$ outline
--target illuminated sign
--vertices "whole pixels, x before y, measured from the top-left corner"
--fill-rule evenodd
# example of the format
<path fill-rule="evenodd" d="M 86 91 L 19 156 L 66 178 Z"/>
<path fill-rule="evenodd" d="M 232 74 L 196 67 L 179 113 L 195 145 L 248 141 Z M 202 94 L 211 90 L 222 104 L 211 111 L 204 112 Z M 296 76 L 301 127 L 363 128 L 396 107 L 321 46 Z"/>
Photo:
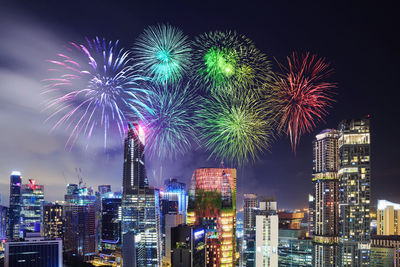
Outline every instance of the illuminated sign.
<path fill-rule="evenodd" d="M 205 231 L 204 230 L 201 230 L 194 232 L 194 237 L 196 240 L 200 238 L 204 235 Z"/>

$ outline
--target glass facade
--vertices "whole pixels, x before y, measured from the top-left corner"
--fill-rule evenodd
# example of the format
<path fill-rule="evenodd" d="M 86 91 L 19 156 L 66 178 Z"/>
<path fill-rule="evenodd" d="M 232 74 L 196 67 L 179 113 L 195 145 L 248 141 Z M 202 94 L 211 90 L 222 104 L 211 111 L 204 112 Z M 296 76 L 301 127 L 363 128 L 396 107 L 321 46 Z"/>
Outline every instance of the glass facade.
<path fill-rule="evenodd" d="M 45 203 L 44 202 L 43 207 L 42 232 L 43 236 L 50 238 L 63 238 L 64 234 L 64 228 L 63 205 L 56 203 Z"/>
<path fill-rule="evenodd" d="M 312 260 L 313 256 L 313 243 L 311 239 L 305 239 L 305 233 L 302 233 L 303 230 L 279 230 L 279 242 L 278 249 L 279 261 L 279 266 L 285 267 L 292 266 L 302 267 L 309 266 L 313 266 Z"/>
<path fill-rule="evenodd" d="M 31 183 L 22 185 L 21 190 L 21 220 L 20 218 L 21 226 L 21 231 L 26 232 L 40 232 L 41 212 L 41 206 L 44 199 L 44 185 L 38 185 L 36 180 L 30 179 L 29 182 Z"/>
<path fill-rule="evenodd" d="M 10 189 L 9 212 L 9 221 L 7 231 L 7 237 L 10 239 L 18 239 L 20 235 L 20 223 L 21 201 L 21 172 L 13 171 L 10 177 Z"/>

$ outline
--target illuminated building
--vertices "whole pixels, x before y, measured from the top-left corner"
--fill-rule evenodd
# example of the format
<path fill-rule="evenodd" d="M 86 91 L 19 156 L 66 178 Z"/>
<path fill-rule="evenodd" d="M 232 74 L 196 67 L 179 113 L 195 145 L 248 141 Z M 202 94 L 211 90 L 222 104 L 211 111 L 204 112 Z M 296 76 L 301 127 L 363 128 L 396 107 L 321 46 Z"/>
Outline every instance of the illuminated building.
<path fill-rule="evenodd" d="M 278 251 L 279 221 L 278 216 L 276 212 L 277 207 L 275 199 L 267 199 L 265 198 L 260 200 L 259 206 L 255 214 L 255 267 L 278 267 Z"/>
<path fill-rule="evenodd" d="M 26 232 L 40 232 L 41 212 L 41 205 L 44 200 L 44 185 L 38 185 L 36 180 L 29 179 L 29 184 L 23 184 L 21 188 L 21 211 L 20 218 L 21 226 L 21 231 Z"/>
<path fill-rule="evenodd" d="M 339 188 L 339 252 L 340 266 L 364 266 L 369 265 L 370 239 L 370 158 L 370 130 L 369 119 L 357 119 L 352 120 L 345 120 L 340 123 L 338 128 L 339 138 L 339 151 L 340 167 L 338 172 L 340 181 Z"/>
<path fill-rule="evenodd" d="M 122 267 L 137 267 L 137 257 L 136 253 L 137 251 L 135 245 L 138 241 L 133 232 L 128 232 L 123 234 L 122 253 L 123 263 Z"/>
<path fill-rule="evenodd" d="M 98 188 L 98 192 L 101 194 L 99 195 L 103 195 L 103 194 L 111 192 L 111 185 L 99 185 Z"/>
<path fill-rule="evenodd" d="M 68 203 L 80 205 L 91 204 L 95 203 L 96 199 L 96 197 L 93 193 L 93 189 L 81 185 L 82 181 L 80 181 L 79 185 L 75 184 L 68 184 L 67 187 L 67 193 L 64 197 L 66 203 Z"/>
<path fill-rule="evenodd" d="M 205 230 L 203 228 L 195 226 L 180 225 L 175 227 L 171 228 L 171 267 L 204 267 L 206 258 L 205 234 Z"/>
<path fill-rule="evenodd" d="M 8 213 L 8 208 L 4 206 L 0 205 L 0 243 L 3 239 L 4 241 L 7 237 L 7 231 Z"/>
<path fill-rule="evenodd" d="M 380 267 L 392 266 L 396 267 L 400 266 L 400 235 L 377 235 L 371 237 L 371 257 L 369 266 Z"/>
<path fill-rule="evenodd" d="M 61 267 L 63 266 L 62 243 L 62 239 L 46 239 L 35 233 L 26 233 L 25 239 L 20 241 L 11 241 L 5 243 L 5 256 L 4 267 L 22 266 L 37 267 L 49 267 L 47 266 Z"/>
<path fill-rule="evenodd" d="M 336 130 L 332 129 L 327 129 L 316 135 L 313 145 L 313 209 L 313 218 L 314 266 L 318 266 L 322 267 L 329 266 L 337 266 L 338 222 L 339 218 L 338 207 L 338 187 L 339 183 L 338 176 L 339 157 L 338 150 L 338 134 Z"/>
<path fill-rule="evenodd" d="M 189 200 L 187 218 L 188 224 L 202 226 L 206 231 L 206 255 L 206 266 L 236 266 L 236 260 L 235 254 L 236 248 L 236 169 L 220 168 L 201 168 L 194 171 L 191 181 L 189 192 Z"/>
<path fill-rule="evenodd" d="M 167 266 L 171 266 L 171 228 L 186 222 L 187 198 L 186 185 L 177 181 L 177 179 L 167 179 L 164 184 L 163 191 L 160 192 L 161 198 L 161 226 L 162 248 L 163 264 Z"/>
<path fill-rule="evenodd" d="M 293 211 L 280 211 L 278 212 L 279 222 L 279 229 L 289 229 L 296 230 L 301 228 L 301 221 L 302 221 L 304 217 L 304 213 L 303 212 Z"/>
<path fill-rule="evenodd" d="M 255 266 L 255 212 L 259 204 L 257 195 L 253 194 L 244 194 L 243 218 L 243 230 L 244 232 L 242 246 L 242 266 L 247 267 L 251 267 Z"/>
<path fill-rule="evenodd" d="M 107 250 L 115 251 L 117 247 L 121 244 L 121 220 L 122 222 L 121 194 L 109 192 L 102 195 L 101 224 L 101 239 L 102 253 L 112 253 Z"/>
<path fill-rule="evenodd" d="M 279 244 L 278 248 L 279 258 L 279 267 L 299 266 L 300 267 L 313 266 L 312 262 L 313 254 L 313 246 L 312 239 L 306 237 L 306 230 L 280 229 L 279 230 Z"/>
<path fill-rule="evenodd" d="M 63 209 L 63 205 L 58 203 L 44 202 L 42 208 L 43 208 L 42 221 L 42 225 L 41 229 L 42 231 L 42 235 L 48 238 L 63 238 L 64 234 L 64 226 Z"/>
<path fill-rule="evenodd" d="M 378 200 L 377 215 L 377 235 L 400 235 L 400 204 L 394 203 L 384 200 Z"/>
<path fill-rule="evenodd" d="M 314 225 L 314 204 L 315 206 L 314 197 L 312 194 L 309 194 L 308 197 L 309 204 L 308 215 L 308 237 L 313 237 Z"/>
<path fill-rule="evenodd" d="M 137 262 L 137 266 L 158 266 L 161 261 L 160 213 L 159 200 L 159 191 L 153 188 L 149 187 L 146 175 L 144 154 L 145 140 L 143 129 L 137 124 L 129 125 L 128 133 L 124 143 L 123 185 L 122 204 L 122 235 L 132 232 L 135 236 L 135 244 Z"/>
<path fill-rule="evenodd" d="M 7 235 L 8 239 L 19 239 L 20 233 L 20 223 L 21 201 L 21 173 L 17 171 L 12 171 L 10 178 L 10 189 L 9 212 L 9 221 L 7 231 Z"/>

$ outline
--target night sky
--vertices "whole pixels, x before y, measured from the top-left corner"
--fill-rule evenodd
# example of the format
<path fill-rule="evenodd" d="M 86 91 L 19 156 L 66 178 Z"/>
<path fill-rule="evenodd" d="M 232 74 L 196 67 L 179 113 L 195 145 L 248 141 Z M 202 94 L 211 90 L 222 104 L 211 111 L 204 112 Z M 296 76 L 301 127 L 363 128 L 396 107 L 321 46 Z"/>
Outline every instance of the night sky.
<path fill-rule="evenodd" d="M 398 37 L 399 25 L 395 6 L 381 1 L 377 4 L 370 4 L 366 1 L 328 1 L 309 2 L 303 1 L 261 1 L 257 2 L 191 1 L 80 1 L 46 1 L 6 2 L 0 0 L 0 192 L 3 197 L 3 204 L 8 204 L 9 176 L 12 170 L 22 170 L 24 183 L 30 178 L 38 179 L 38 183 L 45 185 L 45 199 L 62 201 L 66 182 L 77 182 L 75 168 L 79 166 L 88 185 L 95 187 L 103 183 L 111 184 L 114 190 L 120 189 L 122 181 L 123 152 L 121 143 L 115 142 L 105 153 L 102 147 L 85 148 L 84 144 L 78 144 L 70 151 L 63 150 L 67 135 L 61 130 L 50 133 L 51 125 L 43 123 L 48 115 L 43 109 L 43 98 L 40 80 L 46 77 L 46 67 L 45 60 L 54 58 L 67 41 L 82 41 L 85 36 L 90 38 L 99 36 L 114 40 L 119 39 L 125 48 L 129 48 L 145 27 L 159 23 L 169 23 L 180 28 L 192 38 L 199 34 L 213 30 L 233 30 L 246 35 L 256 43 L 257 47 L 270 57 L 281 61 L 293 51 L 315 53 L 327 59 L 336 71 L 330 79 L 338 84 L 336 99 L 325 121 L 318 124 L 314 132 L 303 136 L 296 155 L 292 153 L 288 138 L 281 136 L 258 162 L 238 170 L 239 207 L 242 201 L 241 194 L 248 193 L 276 196 L 279 208 L 301 208 L 307 206 L 307 194 L 311 192 L 312 156 L 312 140 L 314 135 L 325 128 L 336 128 L 341 119 L 371 116 L 372 204 L 379 198 L 400 202 L 400 172 L 399 103 L 397 95 L 399 88 L 400 58 Z M 188 183 L 194 169 L 207 166 L 218 167 L 220 162 L 207 160 L 207 154 L 197 148 L 174 162 L 147 161 L 147 170 L 151 185 L 161 185 L 161 180 L 174 176 Z"/>

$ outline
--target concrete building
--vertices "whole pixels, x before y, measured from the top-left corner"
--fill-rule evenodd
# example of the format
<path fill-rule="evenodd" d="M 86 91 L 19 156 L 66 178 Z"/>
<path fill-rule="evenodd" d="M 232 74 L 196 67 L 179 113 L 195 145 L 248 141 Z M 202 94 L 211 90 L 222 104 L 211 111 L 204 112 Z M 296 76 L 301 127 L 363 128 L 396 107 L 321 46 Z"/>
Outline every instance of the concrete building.
<path fill-rule="evenodd" d="M 400 204 L 394 203 L 384 200 L 378 200 L 377 213 L 377 235 L 400 235 Z"/>

